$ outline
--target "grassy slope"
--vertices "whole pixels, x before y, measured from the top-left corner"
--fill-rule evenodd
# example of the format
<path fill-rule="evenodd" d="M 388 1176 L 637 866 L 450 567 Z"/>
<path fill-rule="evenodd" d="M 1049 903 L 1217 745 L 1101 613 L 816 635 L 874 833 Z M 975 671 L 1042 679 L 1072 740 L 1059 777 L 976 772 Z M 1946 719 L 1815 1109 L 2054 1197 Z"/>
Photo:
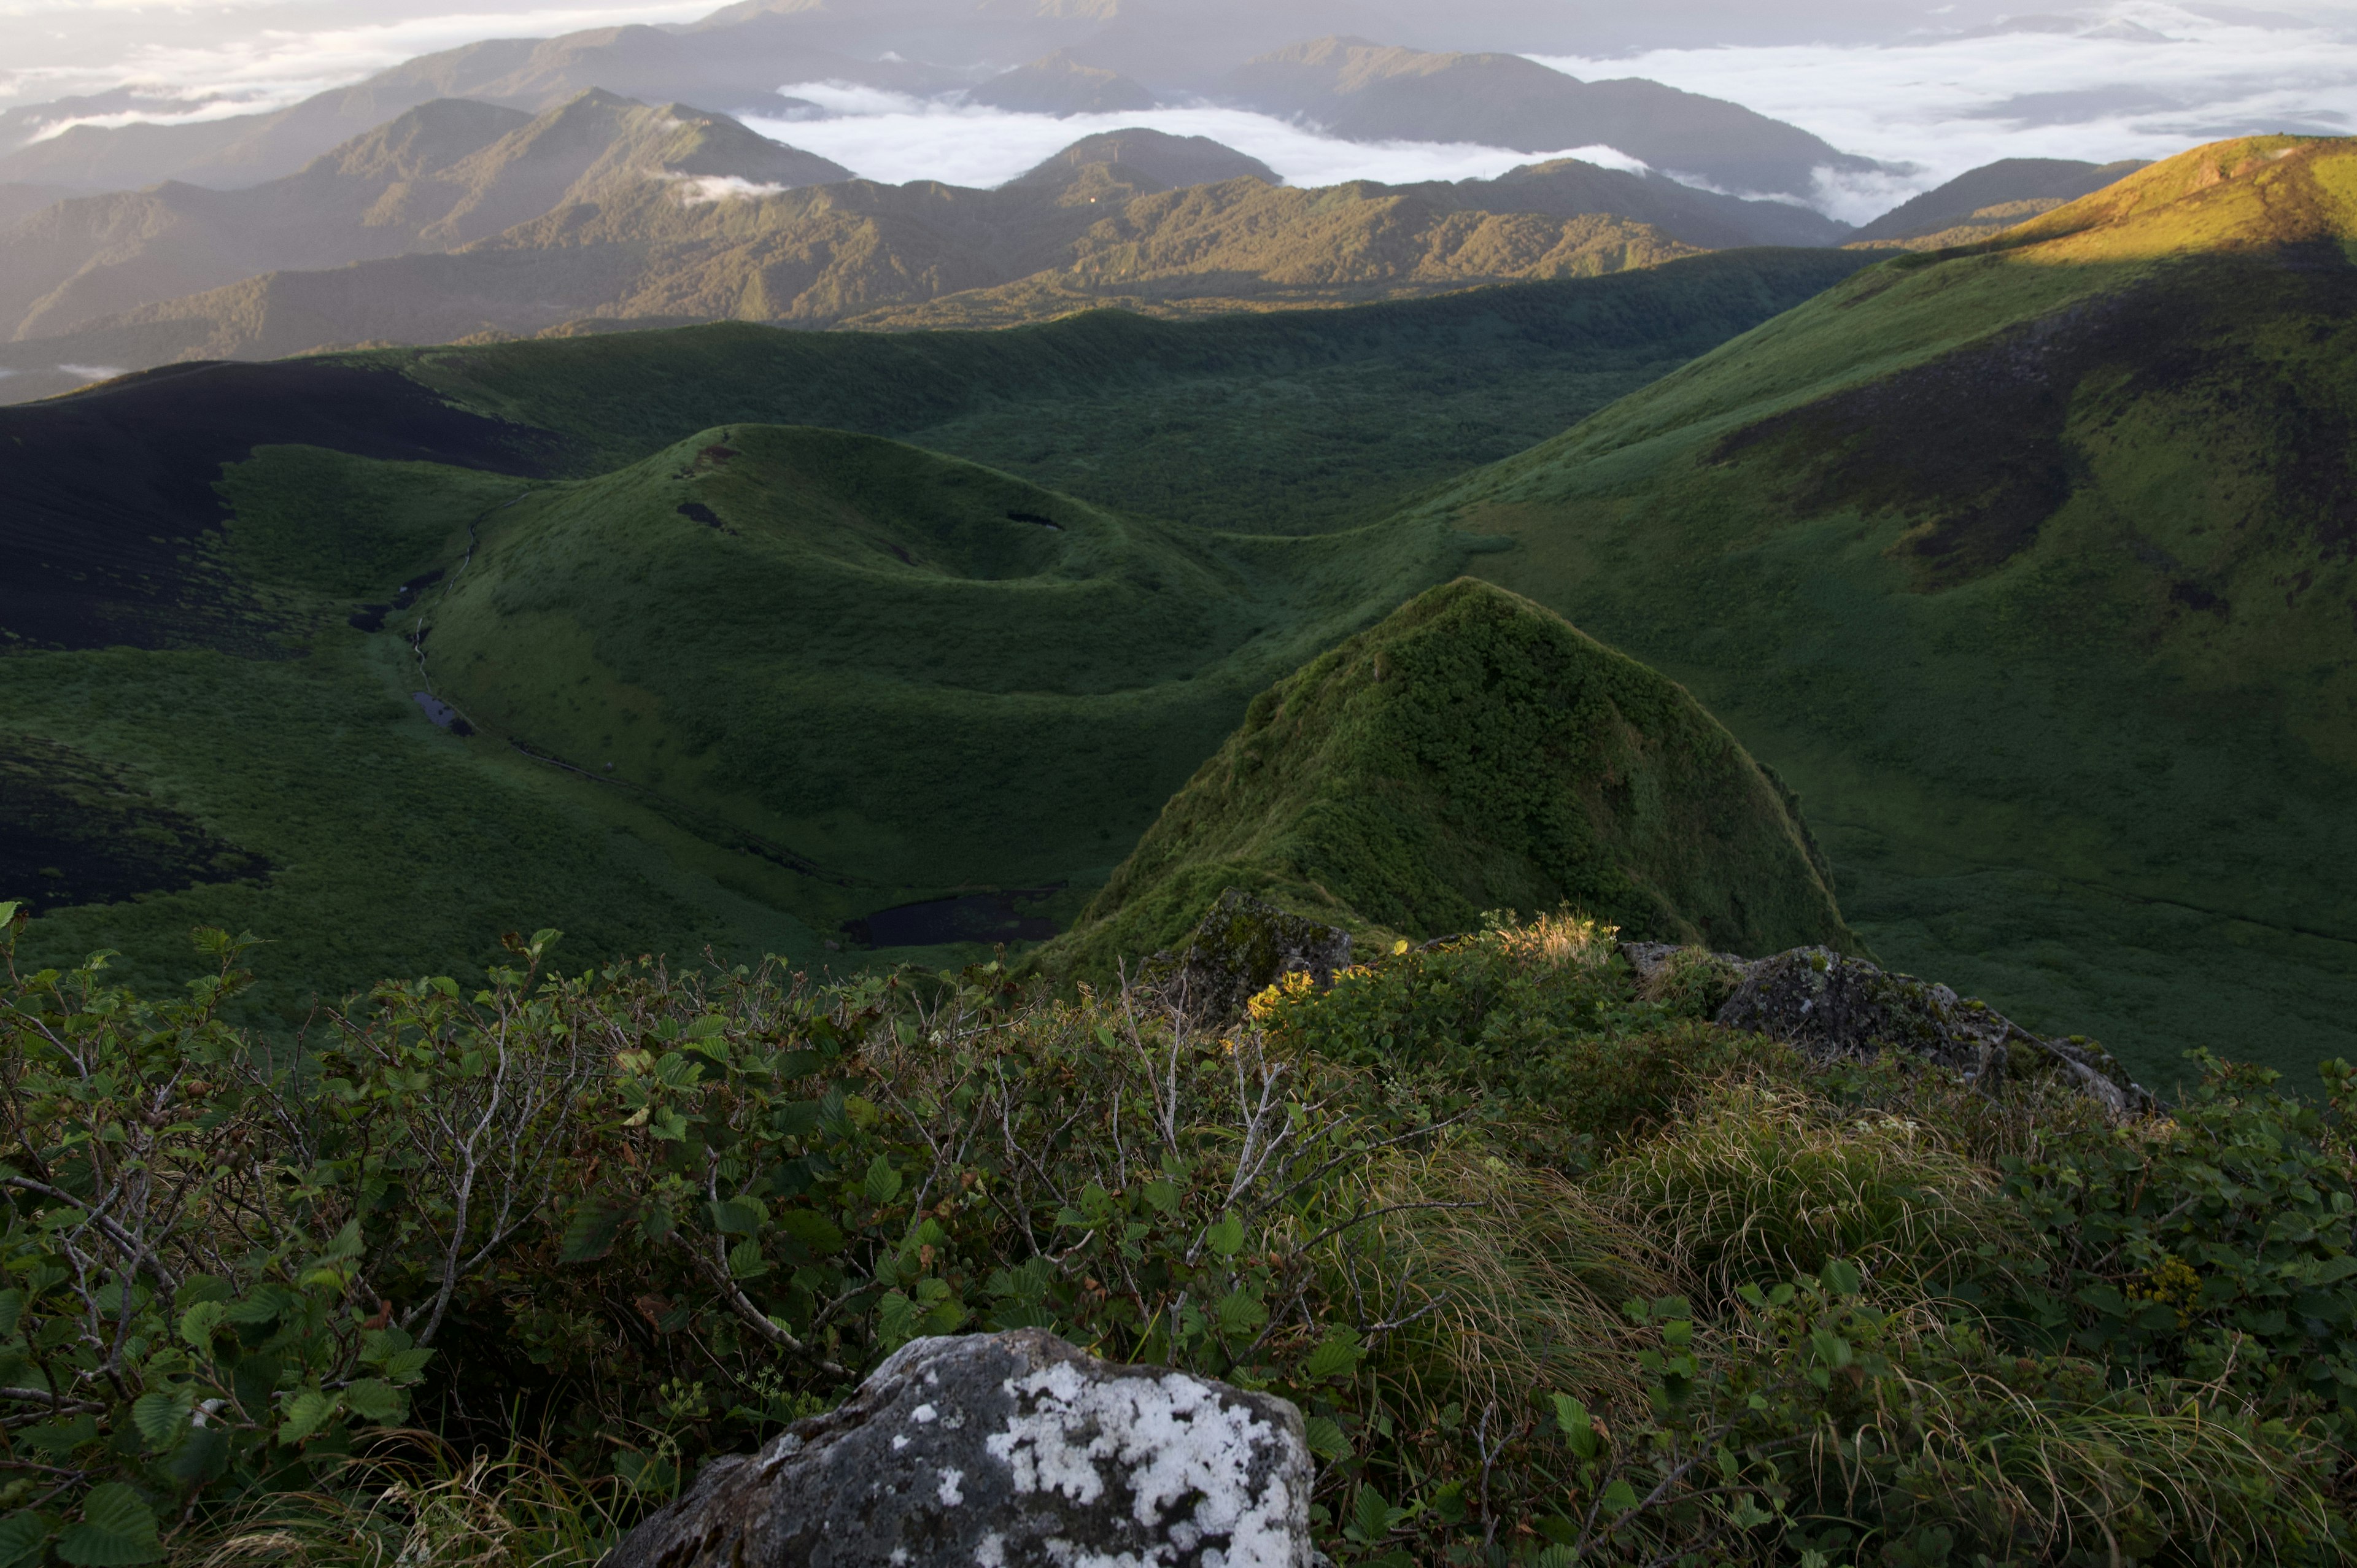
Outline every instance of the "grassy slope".
<path fill-rule="evenodd" d="M 635 461 L 694 431 L 736 421 L 834 426 L 889 436 L 974 460 L 1122 511 L 1227 531 L 1300 532 L 1373 521 L 1405 495 L 1524 448 L 1857 271 L 1867 259 L 1835 252 L 1778 250 L 1710 255 L 1616 276 L 1515 285 L 1340 311 L 1166 324 L 1110 310 L 1012 331 L 866 336 L 788 333 L 743 325 L 382 355 L 457 403 L 562 434 L 574 472 L 597 473 Z"/>
<path fill-rule="evenodd" d="M 1436 527 L 1291 540 L 1211 535 L 1129 521 L 981 467 L 839 432 L 755 425 L 716 428 L 601 480 L 551 489 L 488 521 L 473 564 L 427 607 L 429 665 L 438 689 L 477 724 L 600 776 L 723 843 L 734 838 L 809 868 L 794 906 L 827 922 L 965 888 L 1101 882 L 1168 794 L 1215 746 L 1252 692 L 1451 567 L 1462 550 Z"/>
<path fill-rule="evenodd" d="M 2208 1040 L 2248 1058 L 2293 1064 L 2341 1050 L 2357 991 L 2357 910 L 2341 871 L 2357 853 L 2357 685 L 2352 685 L 2349 431 L 2356 415 L 2356 147 L 2276 138 L 2189 154 L 2038 220 L 1993 248 L 1910 257 L 1868 272 L 1433 503 L 1428 513 L 1522 543 L 1477 567 L 1683 681 L 1801 789 L 1836 865 L 1845 910 L 1886 959 L 1977 991 L 2041 1024 L 2101 1033 L 2164 1080 L 2174 1050 Z"/>
<path fill-rule="evenodd" d="M 1578 907 L 1640 938 L 1695 942 L 1757 955 L 1817 941 L 1854 950 L 1807 833 L 1779 789 L 1723 728 L 1672 682 L 1598 644 L 1532 602 L 1469 578 L 1429 591 L 1257 696 L 1240 727 L 1172 800 L 1071 934 L 1041 955 L 1047 967 L 1105 978 L 1120 961 L 1176 946 L 1225 886 L 1236 886 L 1358 929 L 1425 939 L 1476 928 L 1485 911 Z"/>
<path fill-rule="evenodd" d="M 0 735 L 69 746 L 222 843 L 273 864 L 266 886 L 205 885 L 45 917 L 33 941 L 48 957 L 116 945 L 145 979 L 178 972 L 187 927 L 208 919 L 270 936 L 258 1007 L 284 1012 L 382 974 L 479 962 L 501 929 L 565 926 L 574 962 L 618 950 L 774 950 L 817 962 L 837 920 L 898 902 L 918 875 L 933 889 L 987 875 L 1021 886 L 1103 876 L 1264 685 L 1458 566 L 1455 549 L 1350 532 L 1478 459 L 1501 457 L 1843 275 L 1857 259 L 1822 252 L 1709 256 L 1648 273 L 1303 317 L 1165 325 L 1110 313 L 1014 333 L 821 337 L 740 326 L 364 358 L 406 367 L 454 401 L 523 423 L 434 439 L 457 456 L 424 464 L 271 445 L 292 413 L 269 410 L 187 450 L 154 438 L 195 406 L 232 415 L 284 380 L 288 411 L 332 403 L 334 363 L 193 371 L 0 414 L 0 447 L 70 453 L 73 475 L 156 470 L 151 489 L 66 506 L 103 522 L 58 526 L 102 552 L 111 530 L 205 540 L 221 456 L 264 445 L 221 481 L 236 517 L 200 558 L 248 584 L 232 616 L 164 599 L 177 630 L 150 649 L 19 650 L 0 662 Z M 1039 613 L 1017 585 L 915 571 L 824 543 L 783 542 L 743 577 L 724 553 L 755 546 L 679 517 L 683 498 L 788 519 L 790 494 L 717 471 L 680 489 L 655 455 L 708 427 L 757 423 L 834 424 L 911 439 L 1079 497 L 999 508 L 1102 520 L 1106 543 L 1093 591 L 1143 603 L 1119 575 L 1152 567 L 1169 581 L 1164 633 L 1117 639 Z M 375 635 L 345 623 L 403 583 L 460 564 L 474 523 L 504 593 L 576 596 L 581 643 L 566 646 L 554 614 L 491 620 L 461 591 L 429 643 L 434 682 L 485 725 L 471 741 L 435 729 L 408 696 L 423 684 L 402 633 L 441 607 L 441 584 Z M 840 808 L 791 820 L 762 800 L 806 755 L 832 759 Z M 609 727 L 573 717 L 581 681 L 671 746 L 606 748 Z M 615 548 L 609 573 L 560 549 L 512 575 L 503 553 L 537 529 Z M 859 590 L 811 607 L 806 641 L 757 587 L 792 596 L 804 568 Z M 458 467 L 472 443 L 558 467 L 553 483 Z M 992 770 L 994 793 L 968 789 L 931 765 L 947 738 Z M 903 796 L 934 812 L 905 843 L 864 816 Z M 663 637 L 697 644 L 726 681 L 667 675 Z M 732 688 L 745 660 L 716 628 L 782 650 L 769 677 Z M 698 746 L 719 724 L 731 738 L 712 749 L 652 787 L 653 758 Z M 1227 531 L 1329 530 L 1321 540 L 1209 538 L 1139 518 Z M 874 854 L 848 889 L 793 865 Z M 592 778 L 534 760 L 504 743 L 510 726 L 544 751 L 583 760 Z M 342 416 L 358 430 L 422 431 L 415 411 L 373 414 Z M 877 616 L 903 629 L 898 643 L 860 643 L 859 628 Z M 1126 671 L 1108 690 L 1083 690 L 1079 664 Z M 144 612 L 133 583 L 106 624 L 131 628 Z M 975 859 L 909 869 L 952 839 Z M 475 650 L 500 660 L 504 685 L 468 673 Z M 67 414 L 136 412 L 60 435 Z M 846 505 L 882 505 L 890 484 L 863 484 Z M 347 442 L 330 419 L 302 439 Z M 621 702 L 661 686 L 665 705 Z M 137 568 L 169 574 L 169 549 Z"/>

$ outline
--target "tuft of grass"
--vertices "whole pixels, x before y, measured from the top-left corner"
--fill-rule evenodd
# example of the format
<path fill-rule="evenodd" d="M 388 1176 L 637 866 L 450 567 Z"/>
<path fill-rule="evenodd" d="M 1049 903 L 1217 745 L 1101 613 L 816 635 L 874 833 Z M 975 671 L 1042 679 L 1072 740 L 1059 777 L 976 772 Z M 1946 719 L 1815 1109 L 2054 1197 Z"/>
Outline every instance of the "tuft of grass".
<path fill-rule="evenodd" d="M 1926 1125 L 1879 1112 L 1845 1112 L 1801 1089 L 1757 1079 L 1732 1080 L 1598 1174 L 1599 1189 L 1613 1214 L 1661 1248 L 1672 1270 L 1699 1298 L 1726 1299 L 1745 1284 L 1764 1285 L 1819 1273 L 1837 1258 L 1853 1261 L 1873 1279 L 1904 1291 L 1969 1269 L 1982 1250 L 2014 1239 L 2018 1231 L 1996 1201 L 1998 1184 L 1990 1170 L 1950 1148 L 1941 1134 Z"/>
<path fill-rule="evenodd" d="M 514 1441 L 504 1452 L 464 1454 L 429 1432 L 382 1434 L 380 1455 L 356 1458 L 324 1489 L 272 1495 L 249 1504 L 180 1549 L 178 1555 L 193 1568 L 255 1568 L 267 1563 L 312 1568 L 589 1568 L 619 1541 L 640 1506 L 617 1478 L 587 1478 L 536 1445 Z"/>

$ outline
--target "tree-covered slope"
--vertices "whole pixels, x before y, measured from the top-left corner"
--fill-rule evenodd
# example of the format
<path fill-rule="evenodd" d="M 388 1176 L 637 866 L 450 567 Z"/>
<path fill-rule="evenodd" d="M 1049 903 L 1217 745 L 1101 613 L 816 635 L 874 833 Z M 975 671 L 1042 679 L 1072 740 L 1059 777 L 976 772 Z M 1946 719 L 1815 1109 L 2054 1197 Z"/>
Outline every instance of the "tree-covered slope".
<path fill-rule="evenodd" d="M 2357 993 L 2357 911 L 2343 874 L 2357 847 L 2357 662 L 2351 660 L 2357 403 L 2357 145 L 2267 137 L 2207 147 L 2152 167 L 1968 252 L 1912 255 L 1875 267 L 1528 453 L 1467 479 L 1426 513 L 1519 542 L 1476 567 L 1683 682 L 1803 791 L 1835 863 L 1848 918 L 1889 961 L 1951 979 L 2037 1020 L 2145 1044 L 2137 1068 L 2166 1079 L 2169 1050 L 2202 1042 L 2282 1062 L 2340 1051 Z"/>
<path fill-rule="evenodd" d="M 1101 977 L 1182 940 L 1223 889 L 1233 886 L 1367 934 L 1398 933 L 1419 940 L 1476 928 L 1486 911 L 1573 907 L 1616 924 L 1631 938 L 1698 943 L 1753 955 L 1810 943 L 1855 948 L 1794 801 L 1691 696 L 1671 681 L 1592 640 L 1540 605 L 1465 578 L 1427 592 L 1254 698 L 1242 725 L 1175 796 L 1071 933 L 1041 955 L 1046 968 Z"/>

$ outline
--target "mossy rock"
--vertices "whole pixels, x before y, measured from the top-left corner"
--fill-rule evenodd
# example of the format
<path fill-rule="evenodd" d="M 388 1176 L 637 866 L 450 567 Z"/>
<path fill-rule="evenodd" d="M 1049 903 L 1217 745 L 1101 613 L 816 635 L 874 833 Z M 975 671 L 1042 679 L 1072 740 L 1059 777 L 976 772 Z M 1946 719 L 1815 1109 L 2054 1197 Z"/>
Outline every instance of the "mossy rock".
<path fill-rule="evenodd" d="M 2118 1115 L 2141 1114 L 2152 1109 L 2155 1101 L 2103 1047 L 2078 1036 L 2052 1042 L 2033 1035 L 1979 1000 L 1963 998 L 1948 986 L 1894 972 L 1820 946 L 1781 953 L 1753 965 L 1716 1016 L 1720 1025 L 1787 1041 L 1822 1061 L 1895 1050 L 1961 1073 L 1967 1079 L 1993 1089 L 2006 1079 L 2053 1075 L 2067 1078 Z"/>
<path fill-rule="evenodd" d="M 1349 931 L 1299 916 L 1232 887 L 1221 896 L 1180 951 L 1158 953 L 1144 966 L 1141 978 L 1162 993 L 1173 1007 L 1200 1022 L 1217 1024 L 1240 1016 L 1250 998 L 1290 973 L 1306 972 L 1321 990 L 1331 984 L 1335 973 L 1351 964 L 1352 939 Z"/>

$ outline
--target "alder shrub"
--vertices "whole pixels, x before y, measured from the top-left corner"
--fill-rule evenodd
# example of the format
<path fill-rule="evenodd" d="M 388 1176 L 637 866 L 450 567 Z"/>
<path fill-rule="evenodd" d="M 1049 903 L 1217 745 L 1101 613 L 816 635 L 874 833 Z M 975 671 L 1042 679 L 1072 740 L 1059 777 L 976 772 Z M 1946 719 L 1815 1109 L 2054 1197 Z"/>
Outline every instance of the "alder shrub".
<path fill-rule="evenodd" d="M 2352 1293 L 2350 1165 L 2338 1101 L 2309 1106 L 2221 1068 L 2180 1122 L 2117 1130 L 2036 1088 L 1992 1099 L 1931 1070 L 1888 1063 L 1825 1069 L 1640 993 L 1605 929 L 1563 915 L 1383 956 L 1324 993 L 1279 986 L 1232 1028 L 1196 1028 L 1146 992 L 1039 995 L 995 965 L 816 984 L 788 972 L 626 962 L 572 975 L 552 967 L 555 933 L 515 940 L 484 983 L 388 982 L 279 1041 L 225 1027 L 245 940 L 200 933 L 209 972 L 180 997 L 142 1000 L 108 983 L 105 960 L 11 977 L 1 1015 L 0 1568 L 52 1559 L 93 1568 L 185 1558 L 476 1561 L 441 1530 L 510 1542 L 481 1561 L 581 1562 L 696 1471 L 834 1403 L 913 1336 L 1044 1326 L 1108 1358 L 1182 1367 L 1297 1401 L 1318 1465 L 1313 1522 L 1344 1563 L 1789 1561 L 1819 1563 L 2338 1561 L 2348 1443 L 2338 1376 Z M 2288 1204 L 2299 1234 L 2263 1220 L 2258 1203 Z"/>

